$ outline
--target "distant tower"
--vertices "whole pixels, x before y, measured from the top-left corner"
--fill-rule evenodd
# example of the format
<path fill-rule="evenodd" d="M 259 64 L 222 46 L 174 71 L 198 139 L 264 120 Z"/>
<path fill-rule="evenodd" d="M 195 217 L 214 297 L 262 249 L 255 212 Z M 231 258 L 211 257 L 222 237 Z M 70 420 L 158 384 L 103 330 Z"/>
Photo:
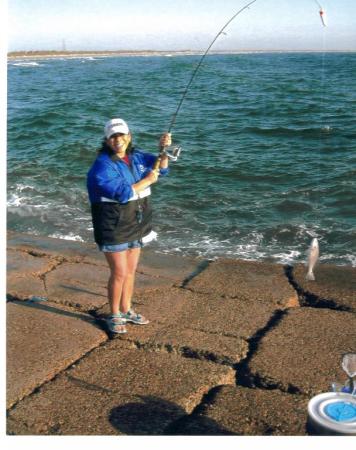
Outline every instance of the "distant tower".
<path fill-rule="evenodd" d="M 65 39 L 62 39 L 62 51 L 65 52 L 66 52 L 66 43 Z"/>

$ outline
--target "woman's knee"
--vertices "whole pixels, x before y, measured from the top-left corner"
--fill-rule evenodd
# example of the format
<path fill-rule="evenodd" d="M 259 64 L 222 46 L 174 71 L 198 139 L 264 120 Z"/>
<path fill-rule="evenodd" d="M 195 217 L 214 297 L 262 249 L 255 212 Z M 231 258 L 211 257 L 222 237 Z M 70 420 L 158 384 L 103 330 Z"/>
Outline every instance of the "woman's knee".
<path fill-rule="evenodd" d="M 110 269 L 110 279 L 114 280 L 118 280 L 125 279 L 127 272 L 128 267 L 127 262 L 127 252 L 120 252 L 116 253 L 105 253 L 106 258 Z"/>
<path fill-rule="evenodd" d="M 116 267 L 111 269 L 110 278 L 111 280 L 116 281 L 121 281 L 125 280 L 128 274 L 128 272 L 126 268 L 118 268 Z"/>

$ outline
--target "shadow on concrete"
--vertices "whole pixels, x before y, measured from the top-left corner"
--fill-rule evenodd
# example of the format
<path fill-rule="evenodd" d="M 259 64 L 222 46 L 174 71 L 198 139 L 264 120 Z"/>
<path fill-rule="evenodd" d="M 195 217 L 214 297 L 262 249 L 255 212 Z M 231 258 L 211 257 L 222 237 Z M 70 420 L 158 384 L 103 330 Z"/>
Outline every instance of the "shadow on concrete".
<path fill-rule="evenodd" d="M 86 381 L 68 374 L 66 374 L 67 379 L 71 381 L 73 385 L 75 385 L 83 389 L 93 391 L 107 393 L 112 394 L 115 392 L 111 389 L 110 389 L 91 383 L 86 382 Z"/>
<path fill-rule="evenodd" d="M 90 295 L 102 297 L 106 298 L 106 295 L 95 292 L 86 289 L 75 287 L 77 286 L 65 285 L 63 284 L 59 286 L 65 289 L 74 291 L 79 292 L 85 293 Z"/>
<path fill-rule="evenodd" d="M 92 317 L 84 314 L 68 311 L 53 307 L 45 304 L 45 301 L 41 302 L 38 301 L 34 302 L 31 301 L 11 300 L 11 302 L 23 307 L 32 308 L 52 313 L 85 321 L 85 322 L 90 323 L 98 328 L 101 328 Z"/>
<path fill-rule="evenodd" d="M 232 435 L 235 434 L 225 429 L 212 419 L 192 414 L 189 416 L 183 408 L 171 402 L 152 396 L 137 396 L 138 401 L 121 406 L 112 409 L 109 415 L 109 423 L 121 433 L 129 435 Z"/>

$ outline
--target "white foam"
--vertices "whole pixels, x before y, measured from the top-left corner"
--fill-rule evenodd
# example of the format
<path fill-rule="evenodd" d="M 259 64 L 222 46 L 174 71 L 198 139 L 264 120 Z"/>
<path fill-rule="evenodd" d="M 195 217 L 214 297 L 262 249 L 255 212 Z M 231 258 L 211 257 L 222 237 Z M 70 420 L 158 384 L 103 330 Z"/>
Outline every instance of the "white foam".
<path fill-rule="evenodd" d="M 18 66 L 29 67 L 40 66 L 40 64 L 36 62 L 20 62 L 16 63 L 12 63 L 13 66 Z"/>
<path fill-rule="evenodd" d="M 26 189 L 34 190 L 34 187 L 30 185 L 20 184 L 19 183 L 16 187 L 16 191 L 17 190 L 21 192 Z"/>
<path fill-rule="evenodd" d="M 325 263 L 329 263 L 339 265 L 351 265 L 351 267 L 356 267 L 356 255 L 352 254 L 348 254 L 336 256 L 332 254 L 323 254 L 319 257 L 319 261 L 323 261 Z M 343 261 L 342 263 L 337 261 Z"/>
<path fill-rule="evenodd" d="M 343 256 L 345 257 L 344 258 L 351 262 L 352 267 L 356 267 L 356 255 L 354 254 L 347 254 Z"/>
<path fill-rule="evenodd" d="M 278 262 L 284 264 L 290 264 L 294 262 L 301 256 L 301 252 L 296 250 L 289 250 L 289 252 L 283 253 L 276 253 L 271 256 L 275 259 L 277 259 Z"/>
<path fill-rule="evenodd" d="M 49 237 L 54 238 L 65 240 L 69 240 L 74 241 L 84 242 L 84 240 L 81 236 L 70 233 L 68 235 L 64 235 L 60 233 L 54 233 L 50 235 L 49 236 Z"/>
<path fill-rule="evenodd" d="M 21 197 L 18 195 L 14 193 L 13 192 L 7 202 L 7 206 L 11 208 L 12 207 L 16 207 L 20 206 L 25 198 L 26 197 Z"/>
<path fill-rule="evenodd" d="M 17 207 L 22 205 L 26 203 L 26 197 L 22 195 L 18 195 L 21 193 L 25 190 L 29 190 L 28 189 L 32 190 L 34 189 L 32 186 L 23 184 L 17 184 L 15 188 L 15 192 L 12 192 L 9 196 L 7 202 L 7 206 L 10 207 L 15 206 Z"/>

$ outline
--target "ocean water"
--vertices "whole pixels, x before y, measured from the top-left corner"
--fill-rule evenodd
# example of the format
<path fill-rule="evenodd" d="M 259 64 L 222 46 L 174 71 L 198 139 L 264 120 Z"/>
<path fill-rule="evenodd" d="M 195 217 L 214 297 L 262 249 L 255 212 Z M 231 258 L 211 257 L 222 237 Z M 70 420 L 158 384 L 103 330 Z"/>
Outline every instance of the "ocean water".
<path fill-rule="evenodd" d="M 159 239 L 153 245 L 158 252 L 198 255 L 211 258 L 219 256 L 290 263 L 303 262 L 312 237 L 319 238 L 321 262 L 356 266 L 356 121 L 356 53 L 304 53 L 253 54 L 208 55 L 188 93 L 172 130 L 174 142 L 183 148 L 179 161 L 172 163 L 169 177 L 160 180 L 153 188 L 154 220 Z M 94 242 L 86 186 L 86 174 L 103 139 L 103 125 L 110 117 L 119 116 L 129 121 L 135 144 L 156 154 L 158 138 L 168 127 L 183 92 L 201 55 L 184 56 L 109 57 L 15 60 L 8 61 L 8 147 L 7 151 L 8 227 L 17 231 L 88 242 Z"/>

